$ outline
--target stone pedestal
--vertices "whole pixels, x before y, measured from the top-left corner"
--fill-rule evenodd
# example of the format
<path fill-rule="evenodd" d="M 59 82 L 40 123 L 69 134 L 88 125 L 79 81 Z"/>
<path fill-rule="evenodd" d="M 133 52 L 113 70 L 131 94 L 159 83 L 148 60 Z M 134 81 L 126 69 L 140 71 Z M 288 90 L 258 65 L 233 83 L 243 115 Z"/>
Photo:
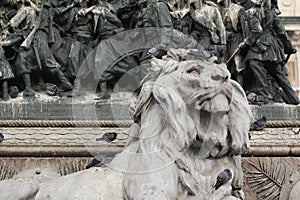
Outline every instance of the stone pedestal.
<path fill-rule="evenodd" d="M 132 122 L 128 110 L 131 100 L 108 100 L 95 103 L 91 102 L 73 102 L 69 99 L 60 98 L 49 101 L 37 102 L 33 101 L 15 102 L 1 102 L 0 125 L 9 120 L 16 122 L 25 122 L 12 126 L 0 127 L 0 131 L 4 136 L 4 140 L 0 144 L 0 179 L 2 180 L 25 175 L 30 177 L 48 173 L 48 170 L 55 172 L 60 176 L 83 170 L 96 153 L 106 153 L 110 160 L 114 155 L 122 151 L 127 139 L 129 126 Z M 293 190 L 296 183 L 290 181 L 290 177 L 293 173 L 297 178 L 300 171 L 299 165 L 300 147 L 300 127 L 291 127 L 285 126 L 281 128 L 266 128 L 262 131 L 250 131 L 251 141 L 251 148 L 243 157 L 243 166 L 245 178 L 245 191 L 247 200 L 266 199 L 274 198 L 284 200 L 293 194 Z M 300 106 L 280 104 L 259 106 L 251 106 L 255 119 L 266 115 L 268 122 L 280 121 L 300 123 Z M 104 126 L 100 127 L 95 126 L 91 127 L 60 125 L 62 126 L 53 126 L 52 122 L 57 121 L 66 121 L 103 121 L 110 120 L 127 121 L 123 127 Z M 114 132 L 118 133 L 117 139 L 110 143 L 103 141 L 95 141 L 107 132 Z M 42 127 L 35 127 L 35 120 L 48 122 Z M 256 178 L 261 175 L 264 181 Z M 23 125 L 29 120 L 29 125 Z M 263 196 L 268 194 L 270 198 Z M 271 195 L 272 190 L 275 196 Z"/>

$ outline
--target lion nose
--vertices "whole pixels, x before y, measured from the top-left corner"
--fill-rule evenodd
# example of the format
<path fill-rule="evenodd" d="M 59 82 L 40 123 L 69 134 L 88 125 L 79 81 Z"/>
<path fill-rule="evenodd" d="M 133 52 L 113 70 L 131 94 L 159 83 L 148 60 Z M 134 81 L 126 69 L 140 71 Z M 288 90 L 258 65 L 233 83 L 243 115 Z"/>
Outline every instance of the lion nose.
<path fill-rule="evenodd" d="M 212 80 L 217 81 L 218 81 L 222 79 L 222 76 L 218 75 L 212 75 L 211 78 Z"/>

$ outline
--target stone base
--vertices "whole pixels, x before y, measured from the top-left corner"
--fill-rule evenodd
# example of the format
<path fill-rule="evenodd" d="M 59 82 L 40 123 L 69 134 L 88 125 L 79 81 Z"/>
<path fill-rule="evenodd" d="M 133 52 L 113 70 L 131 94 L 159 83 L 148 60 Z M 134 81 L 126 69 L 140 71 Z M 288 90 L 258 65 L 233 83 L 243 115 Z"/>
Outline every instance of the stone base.
<path fill-rule="evenodd" d="M 128 109 L 130 105 L 134 100 L 133 98 L 126 98 L 121 95 L 113 98 L 109 100 L 94 100 L 94 95 L 90 95 L 82 97 L 75 98 L 61 97 L 51 97 L 44 94 L 38 94 L 40 95 L 33 99 L 27 98 L 29 99 L 23 98 L 11 99 L 8 101 L 0 101 L 0 120 L 71 120 L 75 119 L 78 120 L 120 120 L 131 119 Z"/>
<path fill-rule="evenodd" d="M 4 135 L 4 140 L 0 146 L 0 156 L 5 157 L 78 157 L 95 155 L 97 153 L 105 153 L 109 156 L 113 156 L 122 151 L 128 137 L 128 132 L 129 128 L 103 128 L 99 127 L 87 128 L 34 128 L 30 127 L 26 128 L 0 128 L 0 132 Z M 300 138 L 300 128 L 266 128 L 262 131 L 253 131 L 249 133 L 251 137 L 250 142 L 251 146 L 249 151 L 243 156 L 269 156 L 273 157 L 278 156 L 300 156 L 300 146 L 299 142 Z M 117 139 L 109 143 L 105 141 L 96 141 L 97 138 L 101 138 L 105 132 L 117 132 Z"/>
<path fill-rule="evenodd" d="M 21 176 L 47 178 L 49 170 L 59 176 L 65 175 L 83 170 L 96 153 L 105 153 L 111 159 L 114 155 L 122 151 L 128 136 L 128 128 L 96 127 L 0 127 L 0 132 L 4 135 L 4 139 L 0 144 L 0 180 Z M 243 157 L 243 163 L 246 199 L 250 200 L 263 199 L 273 199 L 286 200 L 292 194 L 297 181 L 300 169 L 299 165 L 300 147 L 299 141 L 300 137 L 300 127 L 267 128 L 262 131 L 251 131 L 251 148 Z M 102 101 L 78 100 L 63 98 L 54 98 L 42 101 L 30 100 L 15 100 L 7 102 L 0 102 L 0 120 L 7 120 L 119 120 L 131 120 L 128 109 L 133 100 L 123 98 Z M 266 116 L 269 121 L 300 121 L 300 106 L 274 104 L 261 106 L 251 106 L 255 119 Z M 117 139 L 110 143 L 103 141 L 95 141 L 107 132 L 114 132 L 118 133 Z M 291 180 L 291 176 L 296 178 Z"/>
<path fill-rule="evenodd" d="M 132 119 L 129 110 L 130 104 L 134 103 L 134 98 L 130 98 L 122 97 L 122 95 L 114 97 L 109 100 L 105 100 L 97 101 L 93 100 L 94 96 L 89 96 L 77 98 L 57 97 L 51 97 L 40 94 L 40 96 L 35 99 L 13 99 L 6 102 L 0 101 L 0 120 L 74 120 L 72 119 L 81 120 L 127 120 Z M 268 120 L 295 121 L 300 121 L 300 106 L 274 103 L 260 106 L 251 106 L 253 114 L 256 119 L 266 115 Z"/>
<path fill-rule="evenodd" d="M 7 157 L 75 157 L 90 156 L 99 153 L 105 153 L 109 156 L 113 156 L 117 153 L 121 152 L 126 142 L 128 128 L 102 128 L 98 127 L 90 128 L 35 128 L 30 127 L 26 128 L 0 128 L 0 132 L 4 135 L 4 139 L 0 146 L 0 156 Z M 105 132 L 117 132 L 117 139 L 110 143 L 103 141 L 96 141 L 97 138 L 101 138 Z"/>
<path fill-rule="evenodd" d="M 270 200 L 276 199 L 283 200 L 288 200 L 297 186 L 296 184 L 300 181 L 300 169 L 299 165 L 300 159 L 299 157 L 243 157 L 242 164 L 244 175 L 244 185 L 243 189 L 246 196 L 246 200 L 261 200 L 259 199 Z M 52 158 L 48 157 L 40 158 L 25 158 L 16 157 L 12 158 L 1 158 L 0 161 L 0 180 L 15 178 L 29 178 L 37 181 L 41 183 L 62 176 L 84 170 L 88 163 L 91 161 L 92 157 L 66 157 Z"/>

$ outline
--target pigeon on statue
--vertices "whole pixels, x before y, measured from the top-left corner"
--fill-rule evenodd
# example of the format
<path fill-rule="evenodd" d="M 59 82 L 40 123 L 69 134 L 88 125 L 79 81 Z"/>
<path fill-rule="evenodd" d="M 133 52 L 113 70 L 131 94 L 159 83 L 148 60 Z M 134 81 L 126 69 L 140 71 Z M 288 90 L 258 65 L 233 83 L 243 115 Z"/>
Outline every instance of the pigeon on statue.
<path fill-rule="evenodd" d="M 0 135 L 0 143 L 4 140 L 4 136 L 1 132 Z"/>
<path fill-rule="evenodd" d="M 263 130 L 266 126 L 266 124 L 267 120 L 265 116 L 263 116 L 263 117 L 257 120 L 253 123 L 251 124 L 250 129 L 251 130 L 259 131 Z"/>
<path fill-rule="evenodd" d="M 100 141 L 103 140 L 107 142 L 111 142 L 115 140 L 117 137 L 117 133 L 113 132 L 106 132 L 101 138 L 97 138 L 96 141 Z"/>
<path fill-rule="evenodd" d="M 15 98 L 18 97 L 19 91 L 18 87 L 16 86 L 10 86 L 8 90 L 9 94 L 9 95 L 11 98 Z"/>
<path fill-rule="evenodd" d="M 233 173 L 230 169 L 226 169 L 223 171 L 218 175 L 216 185 L 215 183 L 214 187 L 216 190 L 220 187 L 226 183 L 231 179 L 233 178 Z"/>
<path fill-rule="evenodd" d="M 246 92 L 248 102 L 250 103 L 248 104 L 254 104 L 252 105 L 256 104 L 257 96 L 255 93 L 248 93 Z"/>
<path fill-rule="evenodd" d="M 92 167 L 99 167 L 104 166 L 107 162 L 107 156 L 104 154 L 99 154 L 95 155 L 93 159 L 86 167 L 86 169 L 88 169 Z"/>
<path fill-rule="evenodd" d="M 58 87 L 54 84 L 50 83 L 46 83 L 46 93 L 50 96 L 56 96 L 58 92 Z"/>

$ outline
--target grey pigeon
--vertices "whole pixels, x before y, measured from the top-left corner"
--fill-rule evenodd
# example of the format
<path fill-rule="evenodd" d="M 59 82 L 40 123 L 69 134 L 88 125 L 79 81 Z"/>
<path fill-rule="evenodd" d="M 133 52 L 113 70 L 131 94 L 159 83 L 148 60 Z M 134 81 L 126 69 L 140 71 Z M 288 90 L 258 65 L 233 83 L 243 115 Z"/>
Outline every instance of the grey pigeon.
<path fill-rule="evenodd" d="M 115 140 L 117 137 L 117 133 L 113 132 L 106 132 L 101 138 L 97 138 L 96 141 L 100 141 L 103 140 L 107 142 L 111 142 Z"/>
<path fill-rule="evenodd" d="M 54 84 L 50 83 L 46 83 L 46 93 L 50 96 L 56 96 L 58 92 L 58 87 Z"/>
<path fill-rule="evenodd" d="M 107 162 L 107 156 L 104 154 L 99 154 L 95 155 L 93 159 L 86 167 L 86 169 L 88 169 L 92 167 L 99 167 L 104 166 Z"/>
<path fill-rule="evenodd" d="M 220 45 L 211 45 L 209 46 L 204 50 L 210 51 L 209 52 L 211 53 L 212 57 L 213 55 L 218 57 L 224 52 L 224 48 Z"/>
<path fill-rule="evenodd" d="M 230 169 L 226 169 L 223 171 L 218 175 L 216 185 L 215 183 L 214 187 L 216 190 L 220 187 L 226 183 L 231 179 L 232 179 L 232 171 L 231 173 Z"/>
<path fill-rule="evenodd" d="M 149 49 L 147 53 L 141 58 L 141 61 L 143 61 L 151 58 L 154 57 L 161 59 L 162 57 L 162 56 L 166 55 L 167 51 L 156 47 L 152 47 L 154 48 Z"/>
<path fill-rule="evenodd" d="M 250 129 L 251 130 L 259 131 L 263 130 L 266 126 L 266 124 L 267 120 L 265 116 L 263 116 L 263 117 L 257 120 L 253 123 L 251 124 Z"/>
<path fill-rule="evenodd" d="M 8 89 L 9 95 L 11 98 L 15 98 L 18 97 L 19 91 L 18 87 L 16 86 L 10 86 Z"/>
<path fill-rule="evenodd" d="M 4 136 L 1 132 L 0 135 L 0 143 L 4 140 Z"/>
<path fill-rule="evenodd" d="M 255 104 L 257 99 L 257 95 L 254 93 L 248 93 L 247 95 L 247 99 L 250 105 L 251 104 Z"/>
<path fill-rule="evenodd" d="M 276 103 L 277 102 L 279 101 L 276 101 L 278 99 L 283 100 L 280 102 L 278 103 L 282 103 L 282 101 L 286 103 L 288 104 L 292 104 L 292 103 L 286 95 L 287 94 L 280 89 L 277 89 L 274 96 L 275 100 Z"/>

